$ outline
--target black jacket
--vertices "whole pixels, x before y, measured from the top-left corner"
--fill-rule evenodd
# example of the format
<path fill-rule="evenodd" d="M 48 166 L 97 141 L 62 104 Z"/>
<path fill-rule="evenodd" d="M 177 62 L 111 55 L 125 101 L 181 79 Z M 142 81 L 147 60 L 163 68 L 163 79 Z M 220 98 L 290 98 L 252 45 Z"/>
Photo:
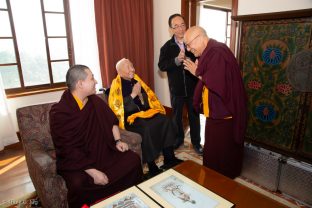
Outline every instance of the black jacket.
<path fill-rule="evenodd" d="M 175 60 L 181 50 L 175 41 L 174 36 L 173 37 L 165 43 L 162 47 L 160 51 L 160 55 L 159 59 L 158 66 L 161 71 L 166 71 L 168 76 L 169 86 L 171 95 L 178 96 L 193 96 L 194 91 L 198 78 L 194 76 L 188 71 L 184 69 L 183 63 L 179 66 L 176 65 Z M 195 61 L 194 55 L 186 50 L 184 54 L 193 61 Z"/>

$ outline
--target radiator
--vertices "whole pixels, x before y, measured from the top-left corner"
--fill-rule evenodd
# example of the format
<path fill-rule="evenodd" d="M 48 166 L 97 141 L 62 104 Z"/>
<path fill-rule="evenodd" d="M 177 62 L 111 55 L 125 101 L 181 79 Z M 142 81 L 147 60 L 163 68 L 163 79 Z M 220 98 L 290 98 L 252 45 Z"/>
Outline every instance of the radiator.
<path fill-rule="evenodd" d="M 286 163 L 285 163 L 281 165 L 281 169 L 280 180 L 278 188 L 281 192 L 301 200 L 302 201 L 308 204 L 312 205 L 312 165 L 303 162 L 299 162 L 293 159 L 287 159 Z"/>
<path fill-rule="evenodd" d="M 275 153 L 271 152 L 262 148 L 256 147 L 249 144 L 245 144 L 244 153 L 244 157 L 242 171 L 241 175 L 246 178 L 272 191 L 276 191 L 278 186 L 279 174 L 281 164 L 279 163 L 279 159 L 282 155 Z"/>

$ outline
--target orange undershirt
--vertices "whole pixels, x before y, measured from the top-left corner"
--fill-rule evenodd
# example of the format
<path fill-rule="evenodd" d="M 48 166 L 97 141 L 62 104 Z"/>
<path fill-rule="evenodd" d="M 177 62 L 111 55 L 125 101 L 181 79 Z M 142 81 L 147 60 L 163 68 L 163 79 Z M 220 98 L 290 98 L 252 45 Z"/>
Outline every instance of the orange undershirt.
<path fill-rule="evenodd" d="M 76 96 L 74 94 L 73 96 L 78 105 L 80 110 L 82 110 L 84 106 L 83 102 Z"/>
<path fill-rule="evenodd" d="M 202 95 L 203 109 L 203 113 L 207 118 L 210 117 L 209 114 L 209 92 L 208 87 L 207 89 L 204 85 Z M 233 117 L 231 116 L 227 116 L 229 117 L 225 117 L 224 119 L 230 119 Z"/>

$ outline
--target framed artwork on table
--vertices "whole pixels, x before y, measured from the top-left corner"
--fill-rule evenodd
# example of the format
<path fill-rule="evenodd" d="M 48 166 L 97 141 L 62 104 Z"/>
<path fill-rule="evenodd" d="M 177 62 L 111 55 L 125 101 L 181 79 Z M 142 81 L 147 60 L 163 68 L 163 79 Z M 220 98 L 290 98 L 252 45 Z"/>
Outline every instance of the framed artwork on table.
<path fill-rule="evenodd" d="M 196 208 L 200 207 L 211 208 L 229 208 L 234 206 L 234 204 L 214 193 L 181 174 L 174 170 L 170 169 L 138 185 L 140 189 L 156 201 L 162 206 L 168 208 Z"/>
<path fill-rule="evenodd" d="M 90 208 L 126 208 L 130 207 L 141 208 L 159 208 L 161 207 L 136 187 L 134 186 L 132 187 L 127 189 L 113 196 L 91 206 Z"/>

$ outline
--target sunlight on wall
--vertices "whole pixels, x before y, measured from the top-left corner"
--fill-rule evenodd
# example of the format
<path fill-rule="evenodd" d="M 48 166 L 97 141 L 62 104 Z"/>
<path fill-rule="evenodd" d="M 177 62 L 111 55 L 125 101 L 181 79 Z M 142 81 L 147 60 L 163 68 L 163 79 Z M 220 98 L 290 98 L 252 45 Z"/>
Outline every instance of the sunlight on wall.
<path fill-rule="evenodd" d="M 8 114 L 6 102 L 6 97 L 3 84 L 2 79 L 2 77 L 0 73 L 0 116 L 6 116 Z"/>

